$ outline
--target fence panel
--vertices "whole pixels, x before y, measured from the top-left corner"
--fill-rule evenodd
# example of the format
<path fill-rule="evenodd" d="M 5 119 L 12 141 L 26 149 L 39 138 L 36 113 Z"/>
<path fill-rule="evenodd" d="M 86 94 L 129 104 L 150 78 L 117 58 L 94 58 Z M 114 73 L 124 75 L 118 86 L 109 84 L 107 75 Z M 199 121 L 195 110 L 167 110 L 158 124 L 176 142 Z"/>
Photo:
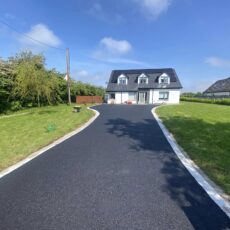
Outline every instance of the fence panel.
<path fill-rule="evenodd" d="M 94 103 L 101 103 L 103 102 L 102 97 L 103 96 L 76 96 L 76 103 L 79 104 Z"/>

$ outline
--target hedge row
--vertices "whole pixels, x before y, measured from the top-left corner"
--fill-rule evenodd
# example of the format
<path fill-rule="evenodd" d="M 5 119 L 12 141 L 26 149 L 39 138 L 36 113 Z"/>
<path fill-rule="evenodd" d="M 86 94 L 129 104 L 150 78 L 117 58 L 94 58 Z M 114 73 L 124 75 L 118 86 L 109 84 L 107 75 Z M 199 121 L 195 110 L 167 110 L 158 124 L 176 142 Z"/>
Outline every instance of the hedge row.
<path fill-rule="evenodd" d="M 230 106 L 230 98 L 220 99 L 213 99 L 215 98 L 211 99 L 197 98 L 192 97 L 188 98 L 190 97 L 181 97 L 180 100 L 183 101 L 193 102 L 206 103 L 213 104 L 228 105 Z"/>

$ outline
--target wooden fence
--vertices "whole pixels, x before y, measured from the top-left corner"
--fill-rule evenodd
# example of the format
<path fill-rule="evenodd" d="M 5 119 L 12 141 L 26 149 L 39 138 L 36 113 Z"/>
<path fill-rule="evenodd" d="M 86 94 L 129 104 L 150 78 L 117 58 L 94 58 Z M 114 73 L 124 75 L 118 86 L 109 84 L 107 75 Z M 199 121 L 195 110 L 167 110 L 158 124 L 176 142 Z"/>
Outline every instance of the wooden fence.
<path fill-rule="evenodd" d="M 76 96 L 76 103 L 79 104 L 94 103 L 102 103 L 103 101 L 102 96 Z"/>

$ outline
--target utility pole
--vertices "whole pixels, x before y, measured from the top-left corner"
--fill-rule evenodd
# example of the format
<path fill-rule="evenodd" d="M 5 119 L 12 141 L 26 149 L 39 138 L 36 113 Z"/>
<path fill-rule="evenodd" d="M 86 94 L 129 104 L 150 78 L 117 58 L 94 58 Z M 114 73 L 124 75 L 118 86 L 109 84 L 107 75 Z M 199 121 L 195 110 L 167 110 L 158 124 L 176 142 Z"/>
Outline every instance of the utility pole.
<path fill-rule="evenodd" d="M 70 86 L 70 71 L 69 56 L 69 48 L 66 48 L 66 60 L 67 72 L 66 76 L 67 74 L 67 87 L 68 97 L 68 101 L 69 105 L 71 105 L 71 101 Z"/>

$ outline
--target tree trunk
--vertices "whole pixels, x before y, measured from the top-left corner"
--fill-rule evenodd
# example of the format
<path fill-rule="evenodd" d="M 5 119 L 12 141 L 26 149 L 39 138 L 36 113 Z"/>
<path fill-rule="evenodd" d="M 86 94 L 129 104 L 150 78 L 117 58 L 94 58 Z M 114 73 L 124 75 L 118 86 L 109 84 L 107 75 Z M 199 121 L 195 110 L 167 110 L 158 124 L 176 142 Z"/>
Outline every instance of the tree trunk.
<path fill-rule="evenodd" d="M 40 97 L 38 92 L 37 97 L 38 107 L 40 107 Z"/>

